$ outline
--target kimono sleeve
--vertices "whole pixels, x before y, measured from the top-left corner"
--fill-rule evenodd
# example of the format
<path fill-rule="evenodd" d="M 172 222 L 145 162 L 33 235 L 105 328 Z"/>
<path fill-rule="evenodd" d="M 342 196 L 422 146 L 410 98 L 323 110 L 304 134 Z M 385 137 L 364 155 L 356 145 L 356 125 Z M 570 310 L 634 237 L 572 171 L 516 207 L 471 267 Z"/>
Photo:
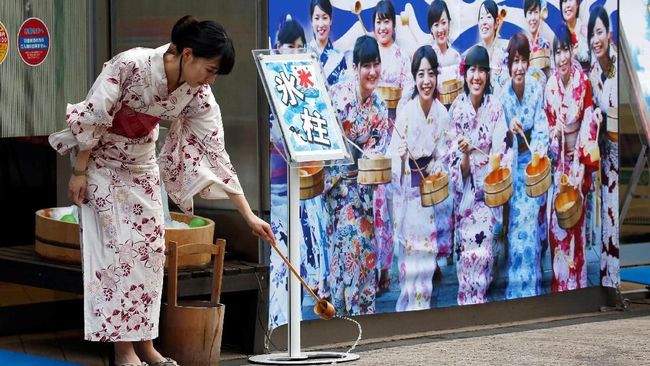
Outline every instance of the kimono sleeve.
<path fill-rule="evenodd" d="M 549 152 L 550 156 L 554 161 L 560 158 L 561 143 L 560 139 L 562 134 L 558 132 L 562 129 L 558 124 L 557 110 L 559 109 L 559 105 L 554 105 L 561 103 L 557 99 L 556 95 L 557 91 L 556 78 L 552 76 L 549 80 L 545 89 L 545 93 L 544 97 L 545 103 L 545 113 L 549 128 Z"/>
<path fill-rule="evenodd" d="M 66 110 L 66 120 L 67 128 L 49 136 L 49 143 L 61 154 L 67 154 L 72 148 L 77 147 L 81 150 L 88 150 L 96 146 L 100 138 L 112 124 L 114 114 L 119 108 L 119 101 L 124 82 L 135 68 L 135 62 L 126 62 L 124 54 L 120 54 L 104 64 L 102 71 L 94 83 L 84 101 L 74 104 L 68 104 Z"/>
<path fill-rule="evenodd" d="M 595 154 L 599 155 L 597 140 L 597 130 L 598 128 L 593 108 L 592 89 L 589 81 L 585 76 L 582 81 L 585 83 L 583 102 L 582 120 L 576 144 L 578 152 L 574 158 L 574 163 L 572 169 L 572 175 L 576 182 L 582 182 L 583 193 L 586 194 L 591 184 L 591 174 L 597 170 L 599 165 L 598 159 L 595 159 Z"/>
<path fill-rule="evenodd" d="M 192 213 L 193 209 L 192 197 L 198 193 L 204 199 L 223 199 L 228 198 L 228 194 L 243 194 L 239 180 L 225 147 L 223 124 L 219 106 L 216 102 L 209 87 L 203 86 L 182 113 L 179 119 L 174 122 L 170 128 L 167 139 L 161 151 L 159 161 L 163 180 L 168 194 L 180 207 L 185 213 Z"/>

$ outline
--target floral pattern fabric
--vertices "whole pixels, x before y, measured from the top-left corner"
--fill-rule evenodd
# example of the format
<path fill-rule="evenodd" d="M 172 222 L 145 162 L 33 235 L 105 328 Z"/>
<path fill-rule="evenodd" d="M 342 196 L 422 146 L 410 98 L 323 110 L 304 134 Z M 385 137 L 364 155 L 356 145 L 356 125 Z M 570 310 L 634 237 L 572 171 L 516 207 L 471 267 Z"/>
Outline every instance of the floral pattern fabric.
<path fill-rule="evenodd" d="M 158 136 L 157 125 L 143 137 L 126 137 L 111 132 L 114 115 L 122 108 L 129 107 L 136 121 L 142 115 L 175 121 L 163 148 L 160 166 L 169 195 L 188 213 L 192 210 L 191 195 L 199 192 L 206 198 L 223 198 L 227 193 L 241 194 L 241 188 L 223 145 L 223 131 L 219 109 L 208 86 L 190 87 L 185 83 L 169 95 L 164 69 L 163 54 L 170 47 L 166 45 L 156 49 L 136 48 L 119 54 L 107 62 L 84 101 L 67 106 L 66 118 L 67 128 L 50 136 L 50 144 L 61 154 L 92 149 L 89 160 L 86 197 L 80 211 L 81 240 L 83 260 L 85 338 L 94 341 L 139 341 L 157 338 L 164 262 L 164 228 L 160 184 L 160 174 L 155 155 L 155 142 Z"/>
<path fill-rule="evenodd" d="M 554 191 L 552 196 L 549 234 L 553 273 L 553 279 L 551 287 L 553 292 L 570 290 L 587 286 L 587 269 L 585 261 L 585 231 L 586 199 L 582 199 L 582 213 L 577 224 L 567 231 L 559 226 L 554 203 L 560 189 L 560 179 L 563 174 L 567 175 L 569 185 L 577 188 L 584 198 L 588 193 L 591 186 L 591 173 L 597 169 L 597 163 L 594 163 L 591 155 L 596 141 L 596 132 L 597 128 L 593 113 L 593 103 L 591 85 L 586 75 L 581 71 L 580 66 L 574 63 L 571 67 L 569 83 L 566 88 L 557 71 L 549 78 L 545 91 L 545 109 L 550 129 L 550 155 L 553 161 L 553 181 Z M 565 131 L 578 131 L 574 149 L 565 143 L 566 137 Z"/>
<path fill-rule="evenodd" d="M 330 261 L 329 282 L 333 304 L 339 314 L 356 315 L 374 313 L 377 289 L 378 261 L 378 251 L 388 256 L 388 248 L 377 248 L 375 243 L 373 196 L 375 186 L 357 184 L 357 169 L 356 162 L 360 155 L 359 151 L 352 149 L 355 165 L 333 166 L 327 168 L 325 199 L 330 218 L 327 229 L 329 240 L 328 252 Z M 331 90 L 332 101 L 345 135 L 368 155 L 384 154 L 387 148 L 388 128 L 387 108 L 383 100 L 374 92 L 363 102 L 357 93 L 358 83 L 353 77 L 334 86 Z"/>
<path fill-rule="evenodd" d="M 432 295 L 432 279 L 437 267 L 437 258 L 449 256 L 452 245 L 453 222 L 452 218 L 453 194 L 449 195 L 444 201 L 432 207 L 422 207 L 419 185 L 412 183 L 412 174 L 416 173 L 410 169 L 410 162 L 400 159 L 397 149 L 402 142 L 396 133 L 388 147 L 388 153 L 393 159 L 393 188 L 395 238 L 399 249 L 399 271 L 400 293 L 396 306 L 397 311 L 429 309 Z M 395 129 L 405 138 L 411 154 L 407 159 L 433 158 L 427 166 L 420 166 L 425 176 L 441 171 L 449 176 L 449 147 L 451 143 L 445 132 L 449 129 L 449 116 L 444 106 L 438 100 L 434 101 L 426 116 L 420 104 L 418 96 L 408 102 L 398 117 Z"/>
<path fill-rule="evenodd" d="M 541 261 L 543 230 L 547 225 L 539 225 L 538 218 L 541 214 L 545 218 L 542 206 L 545 201 L 545 195 L 537 197 L 530 197 L 526 192 L 525 168 L 531 161 L 532 155 L 530 150 L 514 148 L 512 169 L 513 173 L 513 195 L 510 202 L 507 238 L 508 239 L 507 276 L 508 280 L 505 297 L 509 299 L 540 295 L 542 282 Z M 544 110 L 543 93 L 543 87 L 532 77 L 526 76 L 524 91 L 521 101 L 516 95 L 511 84 L 505 89 L 500 99 L 503 105 L 508 128 L 512 125 L 513 119 L 517 118 L 522 125 L 532 150 L 543 156 L 547 155 L 548 145 L 548 124 Z M 517 135 L 513 137 L 514 146 L 525 146 L 522 136 Z"/>
<path fill-rule="evenodd" d="M 487 302 L 487 290 L 492 280 L 494 260 L 493 255 L 499 250 L 500 240 L 496 237 L 497 228 L 502 222 L 502 208 L 489 208 L 485 203 L 483 186 L 485 178 L 490 172 L 489 159 L 477 151 L 472 151 L 469 156 L 469 174 L 464 177 L 461 171 L 462 153 L 455 146 L 451 151 L 451 164 L 450 189 L 454 190 L 456 201 L 454 209 L 456 241 L 458 245 L 459 258 L 457 264 L 457 271 L 459 286 L 457 300 L 459 305 L 482 303 Z M 469 138 L 472 144 L 485 153 L 500 157 L 500 167 L 511 169 L 512 161 L 511 141 L 508 135 L 504 112 L 501 103 L 491 94 L 485 95 L 483 102 L 476 111 L 467 94 L 462 93 L 450 107 L 451 131 L 456 136 L 461 135 Z"/>

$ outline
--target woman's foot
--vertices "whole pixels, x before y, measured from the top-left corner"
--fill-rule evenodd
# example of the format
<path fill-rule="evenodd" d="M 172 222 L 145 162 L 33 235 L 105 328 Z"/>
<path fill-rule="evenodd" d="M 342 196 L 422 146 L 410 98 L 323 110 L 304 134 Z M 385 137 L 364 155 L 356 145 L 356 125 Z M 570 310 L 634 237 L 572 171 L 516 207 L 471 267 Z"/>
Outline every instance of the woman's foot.
<path fill-rule="evenodd" d="M 134 342 L 134 348 L 137 355 L 141 360 L 149 364 L 149 365 L 164 364 L 168 359 L 164 357 L 155 349 L 151 340 L 147 340 L 149 341 Z"/>
<path fill-rule="evenodd" d="M 114 349 L 115 365 L 121 366 L 124 365 L 141 365 L 141 361 L 135 351 L 131 342 L 114 342 Z"/>

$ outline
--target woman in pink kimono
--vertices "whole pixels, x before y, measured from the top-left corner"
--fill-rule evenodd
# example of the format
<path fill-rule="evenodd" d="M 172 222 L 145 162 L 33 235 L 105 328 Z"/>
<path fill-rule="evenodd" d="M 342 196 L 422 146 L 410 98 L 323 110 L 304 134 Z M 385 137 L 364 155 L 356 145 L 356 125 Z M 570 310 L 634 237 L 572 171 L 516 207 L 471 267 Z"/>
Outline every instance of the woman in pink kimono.
<path fill-rule="evenodd" d="M 593 147 L 597 149 L 596 140 L 597 125 L 602 118 L 599 109 L 593 110 L 593 104 L 591 83 L 578 64 L 573 61 L 573 45 L 571 32 L 566 25 L 561 25 L 553 42 L 553 51 L 556 69 L 549 79 L 545 88 L 546 112 L 550 128 L 550 152 L 553 162 L 554 191 L 550 202 L 552 206 L 549 233 L 553 273 L 552 288 L 553 292 L 570 290 L 587 286 L 587 272 L 585 246 L 585 225 L 586 199 L 582 200 L 582 213 L 577 224 L 570 229 L 564 229 L 559 226 L 555 208 L 553 203 L 559 192 L 560 179 L 563 174 L 568 175 L 568 184 L 580 191 L 585 198 L 591 186 L 591 178 L 598 165 L 592 158 Z"/>
<path fill-rule="evenodd" d="M 459 286 L 457 301 L 459 305 L 483 303 L 487 301 L 487 291 L 491 282 L 494 263 L 493 253 L 496 249 L 497 241 L 495 234 L 497 226 L 502 220 L 502 208 L 489 208 L 484 201 L 484 180 L 490 171 L 490 160 L 484 154 L 499 159 L 501 167 L 511 168 L 512 156 L 511 147 L 513 139 L 509 136 L 503 108 L 498 99 L 491 94 L 490 62 L 487 50 L 481 46 L 474 46 L 467 52 L 464 63 L 461 63 L 461 73 L 464 78 L 464 93 L 457 98 L 450 108 L 451 132 L 457 141 L 457 145 L 451 149 L 450 187 L 454 192 L 456 202 L 454 206 L 456 242 L 459 246 L 458 251 L 457 271 Z M 485 154 L 480 153 L 477 148 Z"/>
<path fill-rule="evenodd" d="M 452 217 L 453 195 L 449 195 L 445 200 L 432 207 L 422 207 L 419 186 L 423 176 L 428 176 L 436 172 L 443 172 L 448 175 L 448 144 L 452 143 L 445 133 L 449 128 L 449 118 L 446 108 L 437 98 L 437 75 L 439 67 L 433 47 L 427 45 L 419 48 L 415 52 L 411 70 L 416 86 L 416 93 L 400 112 L 395 128 L 404 139 L 395 134 L 388 148 L 388 153 L 393 159 L 393 172 L 395 235 L 399 248 L 399 271 L 400 293 L 396 306 L 397 311 L 429 309 L 432 297 L 432 279 L 437 267 L 437 260 L 450 254 L 453 225 Z"/>
<path fill-rule="evenodd" d="M 161 175 L 170 196 L 186 214 L 193 211 L 192 197 L 198 193 L 204 198 L 217 199 L 229 198 L 242 214 L 255 235 L 268 239 L 273 235 L 269 225 L 253 214 L 244 196 L 235 171 L 224 148 L 224 136 L 220 111 L 209 86 L 219 74 L 229 74 L 234 64 L 234 47 L 223 27 L 212 21 L 199 21 L 188 15 L 177 22 L 172 31 L 172 43 L 155 49 L 136 48 L 119 54 L 107 62 L 84 101 L 67 106 L 66 115 L 67 129 L 50 136 L 50 143 L 61 155 L 70 152 L 76 155 L 68 188 L 69 198 L 79 206 L 83 265 L 85 340 L 114 343 L 116 365 L 140 365 L 142 361 L 152 365 L 176 365 L 172 359 L 162 357 L 153 347 L 152 339 L 157 338 L 165 256 L 163 210 L 160 185 Z M 160 167 L 156 164 L 155 149 L 159 119 L 174 120 L 160 157 Z"/>
<path fill-rule="evenodd" d="M 601 223 L 602 227 L 601 238 L 602 249 L 600 262 L 601 282 L 602 286 L 618 287 L 620 283 L 619 262 L 619 240 L 618 225 L 619 189 L 618 185 L 619 169 L 618 139 L 617 135 L 608 133 L 604 125 L 600 127 L 599 145 L 601 149 L 601 200 Z M 618 107 L 618 85 L 616 52 L 612 47 L 609 18 L 605 9 L 599 6 L 592 10 L 588 24 L 588 35 L 592 51 L 595 56 L 590 72 L 590 79 L 593 92 L 594 105 L 599 107 L 606 116 L 608 109 Z"/>

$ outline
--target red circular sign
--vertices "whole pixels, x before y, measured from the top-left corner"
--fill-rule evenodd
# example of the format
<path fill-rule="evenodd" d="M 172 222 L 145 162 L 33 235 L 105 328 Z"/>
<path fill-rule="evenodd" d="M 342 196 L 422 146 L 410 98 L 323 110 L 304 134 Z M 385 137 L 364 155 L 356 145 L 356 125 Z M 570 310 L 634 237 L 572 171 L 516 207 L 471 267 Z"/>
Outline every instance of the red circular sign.
<path fill-rule="evenodd" d="M 48 55 L 50 46 L 50 37 L 48 29 L 44 22 L 38 18 L 27 18 L 19 28 L 17 39 L 17 47 L 21 58 L 27 65 L 34 66 L 40 65 Z"/>

